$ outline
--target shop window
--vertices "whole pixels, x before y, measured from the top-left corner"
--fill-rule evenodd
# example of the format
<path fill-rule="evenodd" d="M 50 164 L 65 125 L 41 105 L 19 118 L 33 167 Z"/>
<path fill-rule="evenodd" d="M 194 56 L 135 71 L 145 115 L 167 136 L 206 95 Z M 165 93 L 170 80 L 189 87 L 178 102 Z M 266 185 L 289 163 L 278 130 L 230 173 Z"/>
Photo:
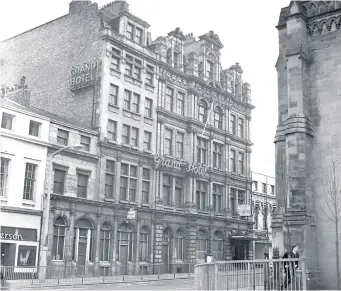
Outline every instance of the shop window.
<path fill-rule="evenodd" d="M 19 245 L 18 254 L 17 266 L 35 266 L 36 264 L 36 251 L 37 247 L 35 246 L 29 246 Z"/>

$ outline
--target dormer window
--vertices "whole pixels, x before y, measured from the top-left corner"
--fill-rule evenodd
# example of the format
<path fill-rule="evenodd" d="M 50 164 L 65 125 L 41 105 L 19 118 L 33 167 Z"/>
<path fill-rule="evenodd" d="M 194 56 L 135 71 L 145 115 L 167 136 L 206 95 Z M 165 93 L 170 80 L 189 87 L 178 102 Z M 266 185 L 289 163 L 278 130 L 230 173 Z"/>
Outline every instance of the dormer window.
<path fill-rule="evenodd" d="M 127 38 L 139 44 L 142 44 L 142 40 L 143 30 L 141 28 L 137 27 L 134 25 L 130 23 L 128 23 L 127 26 Z"/>
<path fill-rule="evenodd" d="M 178 46 L 175 46 L 174 49 L 173 56 L 173 60 L 174 68 L 176 68 L 176 69 L 180 67 L 180 50 Z"/>
<path fill-rule="evenodd" d="M 136 28 L 135 41 L 140 44 L 141 44 L 142 38 L 142 29 L 138 28 Z"/>
<path fill-rule="evenodd" d="M 128 22 L 127 29 L 127 38 L 133 40 L 133 25 L 129 23 Z"/>

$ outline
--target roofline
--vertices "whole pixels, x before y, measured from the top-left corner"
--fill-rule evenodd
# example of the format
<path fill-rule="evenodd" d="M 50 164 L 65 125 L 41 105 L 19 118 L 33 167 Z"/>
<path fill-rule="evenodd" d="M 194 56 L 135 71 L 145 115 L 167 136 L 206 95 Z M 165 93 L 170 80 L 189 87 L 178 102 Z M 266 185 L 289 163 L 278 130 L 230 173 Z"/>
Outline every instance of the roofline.
<path fill-rule="evenodd" d="M 11 37 L 4 40 L 0 42 L 0 44 L 1 44 L 7 41 L 22 35 L 26 33 L 30 32 L 36 29 L 48 24 L 65 17 L 69 15 L 69 13 L 64 15 L 49 21 L 33 28 L 23 32 Z"/>

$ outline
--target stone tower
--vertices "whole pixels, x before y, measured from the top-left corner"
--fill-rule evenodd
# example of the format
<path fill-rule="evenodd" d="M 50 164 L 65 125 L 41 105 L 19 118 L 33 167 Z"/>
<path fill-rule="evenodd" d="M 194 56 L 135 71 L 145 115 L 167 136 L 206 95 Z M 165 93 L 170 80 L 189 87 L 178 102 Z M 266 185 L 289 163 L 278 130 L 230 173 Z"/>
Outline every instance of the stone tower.
<path fill-rule="evenodd" d="M 336 289 L 336 259 L 335 242 L 336 238 L 335 225 L 326 218 L 319 203 L 324 191 L 322 184 L 323 178 L 330 167 L 332 159 L 340 161 L 341 153 L 341 133 L 340 129 L 341 113 L 341 1 L 291 1 L 288 7 L 282 8 L 278 25 L 279 41 L 279 54 L 276 66 L 278 74 L 278 125 L 275 139 L 276 151 L 276 184 L 279 208 L 278 206 L 272 225 L 274 246 L 279 246 L 281 256 L 289 245 L 298 244 L 301 251 L 301 256 L 306 257 L 310 289 L 314 287 L 332 289 Z"/>

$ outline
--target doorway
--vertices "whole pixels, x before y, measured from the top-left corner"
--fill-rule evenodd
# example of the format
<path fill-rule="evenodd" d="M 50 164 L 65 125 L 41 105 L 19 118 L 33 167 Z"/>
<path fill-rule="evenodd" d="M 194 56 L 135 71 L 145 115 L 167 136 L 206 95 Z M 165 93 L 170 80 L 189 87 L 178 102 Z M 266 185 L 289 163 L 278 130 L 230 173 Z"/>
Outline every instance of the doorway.
<path fill-rule="evenodd" d="M 15 266 L 16 245 L 17 244 L 11 243 L 1 243 L 1 247 L 0 245 L 1 251 L 1 265 L 4 266 Z"/>

